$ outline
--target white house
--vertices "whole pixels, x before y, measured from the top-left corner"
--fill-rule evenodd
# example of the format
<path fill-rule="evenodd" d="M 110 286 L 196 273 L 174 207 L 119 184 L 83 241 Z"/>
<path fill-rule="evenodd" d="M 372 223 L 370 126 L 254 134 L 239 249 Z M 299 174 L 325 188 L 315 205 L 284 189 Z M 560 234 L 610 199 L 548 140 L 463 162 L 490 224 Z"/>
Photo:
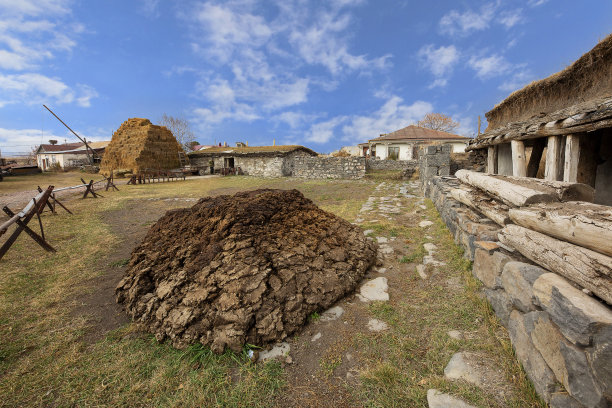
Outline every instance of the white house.
<path fill-rule="evenodd" d="M 88 164 L 87 151 L 83 143 L 67 143 L 63 144 L 43 144 L 39 146 L 36 152 L 37 162 L 38 167 L 44 171 L 51 169 L 56 166 L 63 168 L 72 167 L 77 167 L 83 164 Z M 88 142 L 90 148 L 94 150 L 100 158 L 103 154 L 106 147 L 110 142 L 108 141 L 100 142 Z"/>
<path fill-rule="evenodd" d="M 454 153 L 464 152 L 470 138 L 441 131 L 411 125 L 394 132 L 382 135 L 379 137 L 368 141 L 367 147 L 363 143 L 363 154 L 382 159 L 409 160 L 417 158 L 419 148 L 426 145 L 438 144 L 450 144 Z"/>

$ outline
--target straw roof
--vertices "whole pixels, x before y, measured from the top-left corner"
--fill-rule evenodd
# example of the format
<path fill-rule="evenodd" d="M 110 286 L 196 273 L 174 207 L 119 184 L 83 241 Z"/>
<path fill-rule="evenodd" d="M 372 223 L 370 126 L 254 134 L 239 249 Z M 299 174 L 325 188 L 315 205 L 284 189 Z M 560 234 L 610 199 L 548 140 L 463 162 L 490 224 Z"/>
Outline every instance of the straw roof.
<path fill-rule="evenodd" d="M 318 154 L 311 149 L 298 145 L 281 145 L 279 146 L 256 146 L 234 147 L 213 147 L 189 153 L 189 157 L 196 156 L 233 156 L 237 155 L 248 156 L 285 156 L 293 152 L 302 151 L 314 156 Z"/>

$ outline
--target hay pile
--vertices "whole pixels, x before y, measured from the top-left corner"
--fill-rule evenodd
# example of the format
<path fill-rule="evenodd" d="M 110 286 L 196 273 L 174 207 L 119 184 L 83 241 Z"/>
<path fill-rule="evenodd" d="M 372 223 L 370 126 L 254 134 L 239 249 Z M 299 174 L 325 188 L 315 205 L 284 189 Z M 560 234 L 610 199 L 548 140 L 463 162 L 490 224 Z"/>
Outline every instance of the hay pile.
<path fill-rule="evenodd" d="M 108 176 L 111 171 L 128 170 L 135 174 L 148 169 L 171 169 L 180 167 L 178 153 L 184 151 L 170 131 L 166 127 L 154 125 L 147 119 L 131 118 L 124 122 L 114 134 L 110 143 L 107 147 L 100 166 L 100 172 Z"/>
<path fill-rule="evenodd" d="M 226 347 L 239 352 L 245 343 L 260 345 L 284 339 L 303 326 L 313 312 L 321 312 L 354 290 L 366 272 L 376 261 L 377 245 L 365 237 L 361 229 L 338 217 L 320 209 L 296 190 L 269 190 L 265 189 L 202 199 L 191 208 L 169 211 L 152 226 L 142 243 L 134 250 L 125 276 L 116 289 L 117 301 L 122 304 L 135 321 L 143 324 L 160 340 L 169 339 L 175 347 L 181 348 L 196 342 L 207 345 L 220 354 Z"/>

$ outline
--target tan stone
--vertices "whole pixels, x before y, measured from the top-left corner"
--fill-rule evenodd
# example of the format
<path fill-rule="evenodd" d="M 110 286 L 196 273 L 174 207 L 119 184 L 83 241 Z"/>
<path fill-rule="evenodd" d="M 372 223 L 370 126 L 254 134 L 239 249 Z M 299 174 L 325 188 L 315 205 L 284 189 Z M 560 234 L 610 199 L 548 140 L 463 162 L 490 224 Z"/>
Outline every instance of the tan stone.
<path fill-rule="evenodd" d="M 498 279 L 501 275 L 504 265 L 508 262 L 512 261 L 512 258 L 498 251 L 491 253 L 482 249 L 476 248 L 473 267 L 473 273 L 486 287 L 494 289 L 502 287 Z"/>

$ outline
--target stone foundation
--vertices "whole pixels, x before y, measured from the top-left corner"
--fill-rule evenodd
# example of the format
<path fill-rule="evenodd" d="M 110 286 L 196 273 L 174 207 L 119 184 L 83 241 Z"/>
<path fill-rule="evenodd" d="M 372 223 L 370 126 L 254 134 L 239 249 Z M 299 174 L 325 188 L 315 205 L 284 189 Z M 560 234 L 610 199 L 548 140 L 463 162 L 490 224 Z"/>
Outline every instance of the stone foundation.
<path fill-rule="evenodd" d="M 298 157 L 293 160 L 293 177 L 316 179 L 325 178 L 336 179 L 359 179 L 364 177 L 366 172 L 366 159 L 361 157 L 317 157 Z"/>

